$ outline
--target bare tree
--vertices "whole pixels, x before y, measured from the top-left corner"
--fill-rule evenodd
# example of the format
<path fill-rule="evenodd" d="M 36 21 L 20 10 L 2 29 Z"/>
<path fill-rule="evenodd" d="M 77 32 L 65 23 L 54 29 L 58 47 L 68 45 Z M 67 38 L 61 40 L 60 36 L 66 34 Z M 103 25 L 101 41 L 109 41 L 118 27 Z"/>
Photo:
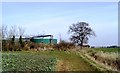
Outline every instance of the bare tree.
<path fill-rule="evenodd" d="M 0 27 L 0 51 L 2 51 L 2 27 Z"/>
<path fill-rule="evenodd" d="M 24 33 L 25 30 L 21 27 L 17 27 L 16 25 L 13 25 L 8 29 L 6 25 L 3 25 L 1 29 L 0 28 L 2 38 L 6 38 L 7 36 L 8 40 L 4 40 L 2 43 L 4 44 L 2 44 L 3 48 L 1 49 L 6 50 L 7 45 L 8 45 L 8 48 L 7 49 L 12 50 L 10 51 L 15 50 L 17 49 L 15 48 L 17 44 L 15 41 L 15 37 L 19 35 L 18 34 L 20 35 L 20 44 L 22 44 L 22 37 Z"/>
<path fill-rule="evenodd" d="M 74 43 L 75 43 L 80 46 L 81 46 L 81 49 L 84 43 L 88 43 L 88 37 L 93 36 L 94 35 L 95 37 L 95 34 L 93 30 L 91 28 L 88 23 L 84 22 L 79 22 L 75 24 L 73 24 L 69 27 L 69 31 L 68 32 L 72 34 L 70 40 Z"/>
<path fill-rule="evenodd" d="M 18 27 L 19 35 L 22 36 L 24 35 L 25 29 L 21 27 Z"/>
<path fill-rule="evenodd" d="M 20 38 L 19 37 L 19 42 L 22 48 L 23 47 L 24 47 L 25 44 L 23 43 L 22 36 L 24 35 L 25 29 L 21 27 L 18 27 Z"/>
<path fill-rule="evenodd" d="M 9 38 L 10 38 L 17 35 L 18 31 L 17 33 L 17 29 L 16 25 L 12 25 L 14 26 L 11 26 L 11 28 L 9 28 L 8 34 Z"/>
<path fill-rule="evenodd" d="M 1 28 L 1 32 L 2 30 L 1 35 L 3 39 L 6 37 L 7 37 L 8 33 L 7 25 L 3 24 Z"/>
<path fill-rule="evenodd" d="M 0 39 L 2 39 L 2 27 L 0 27 Z"/>
<path fill-rule="evenodd" d="M 19 39 L 19 43 L 22 44 L 22 37 L 25 31 L 25 29 L 21 27 L 18 27 L 19 31 L 20 38 Z"/>

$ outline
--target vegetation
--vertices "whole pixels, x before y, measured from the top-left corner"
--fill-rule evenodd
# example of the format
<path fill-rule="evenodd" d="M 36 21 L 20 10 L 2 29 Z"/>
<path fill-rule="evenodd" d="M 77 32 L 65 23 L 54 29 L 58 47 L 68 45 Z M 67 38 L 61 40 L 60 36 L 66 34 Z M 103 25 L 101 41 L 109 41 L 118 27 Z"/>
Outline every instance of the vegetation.
<path fill-rule="evenodd" d="M 73 25 L 69 27 L 69 32 L 73 34 L 72 35 L 71 38 L 70 38 L 72 42 L 77 44 L 78 45 L 82 47 L 84 43 L 87 43 L 88 41 L 88 37 L 91 36 L 95 35 L 94 31 L 92 30 L 88 23 L 84 22 L 79 22 L 75 24 L 71 24 Z"/>
<path fill-rule="evenodd" d="M 88 49 L 89 45 L 84 45 L 82 44 L 87 44 L 89 36 L 91 36 L 96 35 L 90 27 L 88 23 L 84 22 L 79 22 L 76 24 L 72 24 L 69 29 L 69 33 L 73 34 L 72 35 L 71 38 L 71 42 L 61 41 L 57 44 L 51 44 L 35 43 L 31 42 L 32 38 L 31 37 L 30 41 L 23 41 L 22 38 L 24 31 L 25 30 L 20 27 L 19 28 L 19 36 L 20 36 L 18 41 L 15 40 L 16 32 L 15 33 L 16 28 L 15 26 L 10 28 L 9 33 L 9 35 L 6 34 L 8 34 L 7 29 L 7 27 L 4 27 L 2 31 L 3 35 L 2 34 L 2 38 L 4 38 L 2 41 L 2 51 L 3 49 L 2 56 L 2 66 L 3 72 L 10 71 L 16 72 L 19 71 L 31 72 L 36 71 L 99 71 L 102 69 L 99 69 L 99 63 L 107 67 L 100 66 L 100 68 L 102 68 L 105 70 L 109 70 L 116 71 L 116 69 L 120 71 L 120 59 L 118 59 L 118 49 L 116 48 L 89 48 Z M 79 46 L 85 48 L 79 50 Z M 95 64 L 97 65 L 94 65 Z"/>
<path fill-rule="evenodd" d="M 5 52 L 3 53 L 2 54 L 2 68 L 3 72 L 7 71 L 11 71 L 15 72 L 20 71 L 25 71 L 29 72 L 34 71 L 51 71 L 55 70 L 56 58 L 49 56 L 44 55 L 46 54 L 42 55 L 43 54 L 39 55 L 39 53 L 31 52 Z"/>
<path fill-rule="evenodd" d="M 2 33 L 2 51 L 21 51 L 22 49 L 23 47 L 24 49 L 24 42 L 22 41 L 22 37 L 24 33 L 24 29 L 21 27 L 16 27 L 15 25 L 10 27 L 8 31 L 8 27 L 6 25 L 2 25 L 1 29 Z M 19 41 L 20 42 L 16 41 L 16 38 L 15 37 L 19 35 L 20 36 Z M 17 31 L 17 29 L 18 29 L 18 30 Z"/>
<path fill-rule="evenodd" d="M 118 52 L 118 48 L 95 48 L 93 49 L 97 51 L 110 52 L 116 52 L 117 53 Z"/>
<path fill-rule="evenodd" d="M 105 49 L 107 50 L 103 50 L 103 49 L 102 47 L 100 50 L 100 47 L 98 51 L 97 49 L 99 48 L 95 49 L 96 48 L 92 49 L 86 49 L 81 51 L 83 54 L 84 52 L 84 56 L 85 55 L 90 59 L 100 64 L 108 69 L 113 71 L 120 70 L 120 62 L 119 64 L 120 60 L 118 57 L 118 52 L 117 51 L 113 51 L 113 49 L 105 48 L 104 49 Z M 115 47 L 114 49 L 116 49 Z"/>
<path fill-rule="evenodd" d="M 75 48 L 75 44 L 73 43 L 67 42 L 63 40 L 63 42 L 62 40 L 59 44 L 55 44 L 54 43 L 53 48 L 59 50 L 64 50 L 65 51 L 70 49 L 74 49 Z"/>
<path fill-rule="evenodd" d="M 27 52 L 23 51 L 25 52 L 3 52 L 2 55 L 2 59 L 3 57 L 2 62 L 3 60 L 2 66 L 3 72 L 6 71 L 14 71 L 12 72 L 21 71 L 25 71 L 29 72 L 34 71 L 87 71 L 85 70 L 90 71 L 96 71 L 97 69 L 93 66 L 91 65 L 83 59 L 82 60 L 81 56 L 74 52 L 60 51 L 62 52 L 56 51 L 43 51 L 39 52 L 25 51 Z"/>

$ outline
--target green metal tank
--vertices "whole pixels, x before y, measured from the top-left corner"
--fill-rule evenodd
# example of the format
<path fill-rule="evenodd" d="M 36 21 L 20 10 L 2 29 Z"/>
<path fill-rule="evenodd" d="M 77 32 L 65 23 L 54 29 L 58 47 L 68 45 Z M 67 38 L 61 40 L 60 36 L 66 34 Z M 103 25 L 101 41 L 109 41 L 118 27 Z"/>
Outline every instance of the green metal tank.
<path fill-rule="evenodd" d="M 49 39 L 37 38 L 33 38 L 31 41 L 35 43 L 39 43 L 50 44 L 51 43 L 52 44 L 57 44 L 57 39 Z M 51 41 L 52 42 L 50 42 L 50 41 Z"/>

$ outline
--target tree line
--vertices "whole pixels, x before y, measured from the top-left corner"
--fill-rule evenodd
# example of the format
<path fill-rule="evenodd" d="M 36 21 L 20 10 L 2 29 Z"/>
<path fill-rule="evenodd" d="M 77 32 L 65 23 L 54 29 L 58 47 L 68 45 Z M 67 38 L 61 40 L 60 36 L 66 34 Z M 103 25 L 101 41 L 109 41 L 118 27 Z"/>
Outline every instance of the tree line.
<path fill-rule="evenodd" d="M 18 27 L 14 25 L 15 26 L 11 26 L 8 30 L 8 27 L 6 25 L 2 25 L 1 29 L 2 33 L 1 32 L 2 38 L 2 50 L 8 51 L 7 50 L 13 51 L 14 49 L 14 51 L 17 50 L 21 50 L 21 48 L 24 48 L 26 43 L 26 41 L 25 43 L 22 39 L 23 34 L 24 36 L 25 29 L 22 27 Z M 68 45 L 66 46 L 70 45 L 74 44 L 81 47 L 81 48 L 85 45 L 83 44 L 87 44 L 88 42 L 89 37 L 94 36 L 95 36 L 95 33 L 89 25 L 88 23 L 84 22 L 76 22 L 78 23 L 74 23 L 70 26 L 69 27 L 68 33 L 71 34 L 70 40 L 72 43 L 73 44 L 64 42 L 60 43 L 62 42 L 58 43 L 61 44 L 57 46 L 60 47 L 64 46 L 63 45 L 65 46 L 67 43 Z M 15 42 L 16 36 L 19 36 L 19 41 L 17 42 Z M 67 48 L 69 48 L 68 46 Z"/>
<path fill-rule="evenodd" d="M 8 27 L 7 25 L 3 24 L 1 28 L 0 27 L 1 32 L 2 33 L 0 33 L 2 37 L 1 36 L 2 40 L 2 50 L 5 51 L 10 50 L 11 51 L 16 50 L 20 50 L 20 48 L 24 47 L 24 43 L 22 39 L 23 34 L 24 36 L 25 29 L 24 28 L 19 26 L 18 28 L 16 25 L 14 25 L 9 28 Z M 16 41 L 16 37 L 19 37 L 19 41 L 17 43 Z"/>

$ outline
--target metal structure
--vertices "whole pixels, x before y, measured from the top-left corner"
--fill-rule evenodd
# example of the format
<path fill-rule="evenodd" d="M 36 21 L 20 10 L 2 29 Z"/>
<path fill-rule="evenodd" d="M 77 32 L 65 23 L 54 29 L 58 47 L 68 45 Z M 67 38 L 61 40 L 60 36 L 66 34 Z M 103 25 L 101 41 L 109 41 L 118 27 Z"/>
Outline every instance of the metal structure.
<path fill-rule="evenodd" d="M 57 39 L 53 39 L 53 35 L 38 35 L 40 36 L 35 36 L 31 37 L 31 41 L 37 43 L 47 43 L 47 45 L 50 41 L 50 44 L 55 43 L 57 43 Z M 50 39 L 44 39 L 44 37 L 50 37 Z M 38 38 L 40 39 L 37 39 Z M 41 40 L 41 38 L 42 38 L 42 39 Z"/>

